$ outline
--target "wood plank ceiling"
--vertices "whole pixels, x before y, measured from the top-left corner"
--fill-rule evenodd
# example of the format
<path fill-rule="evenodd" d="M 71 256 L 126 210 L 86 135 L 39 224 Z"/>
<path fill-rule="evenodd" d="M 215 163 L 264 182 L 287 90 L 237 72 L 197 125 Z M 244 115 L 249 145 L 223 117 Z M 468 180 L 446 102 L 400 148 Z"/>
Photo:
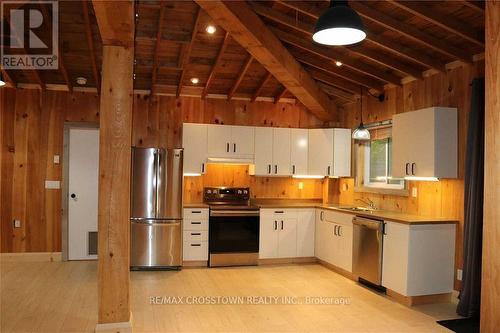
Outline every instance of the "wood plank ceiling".
<path fill-rule="evenodd" d="M 427 74 L 438 71 L 446 71 L 446 64 L 470 63 L 484 54 L 484 1 L 403 1 L 397 0 L 375 1 L 349 1 L 351 7 L 359 13 L 367 30 L 367 39 L 359 44 L 345 47 L 328 47 L 313 42 L 311 36 L 316 19 L 329 6 L 327 1 L 278 0 L 274 1 L 246 1 L 250 7 L 315 81 L 322 91 L 330 96 L 337 105 L 354 100 L 360 91 L 383 92 L 385 85 L 399 85 L 408 80 L 421 79 Z M 294 97 L 293 93 L 282 84 L 252 55 L 202 9 L 193 1 L 141 1 L 136 2 L 135 69 L 135 90 L 151 90 L 155 93 L 208 97 L 245 98 L 254 101 L 261 97 L 276 100 Z M 3 75 L 14 85 L 27 83 L 36 84 L 43 89 L 48 85 L 65 85 L 70 91 L 78 86 L 76 77 L 86 77 L 86 87 L 100 87 L 100 72 L 102 53 L 102 43 L 92 5 L 84 1 L 60 1 L 60 41 L 62 53 L 59 71 L 34 71 L 2 70 Z M 213 25 L 217 30 L 212 35 L 206 32 L 207 25 Z M 197 84 L 192 82 L 191 78 L 198 78 Z"/>

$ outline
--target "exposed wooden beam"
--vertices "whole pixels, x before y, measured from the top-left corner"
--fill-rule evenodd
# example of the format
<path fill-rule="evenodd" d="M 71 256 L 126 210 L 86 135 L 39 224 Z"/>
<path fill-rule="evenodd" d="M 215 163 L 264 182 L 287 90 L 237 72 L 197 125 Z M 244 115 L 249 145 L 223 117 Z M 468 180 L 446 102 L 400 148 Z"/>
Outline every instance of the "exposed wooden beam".
<path fill-rule="evenodd" d="M 487 1 L 483 2 L 478 0 L 462 0 L 461 2 L 466 6 L 483 15 L 485 14 L 485 2 Z"/>
<path fill-rule="evenodd" d="M 62 36 L 60 33 L 59 38 L 59 43 L 58 47 L 59 51 L 58 62 L 59 71 L 60 71 L 66 83 L 69 92 L 72 93 L 73 91 L 73 86 L 66 67 L 65 65 L 62 44 L 63 46 L 62 40 Z M 47 9 L 45 4 L 41 3 L 39 5 L 43 16 L 45 21 L 51 21 L 52 18 Z"/>
<path fill-rule="evenodd" d="M 343 79 L 336 76 L 332 76 L 329 72 L 321 69 L 310 67 L 306 67 L 308 71 L 315 79 L 344 90 L 349 92 L 352 94 L 358 94 L 361 86 L 351 82 Z"/>
<path fill-rule="evenodd" d="M 120 0 L 116 1 L 108 0 L 92 0 L 93 6 L 99 29 L 103 45 L 110 45 L 128 47 L 132 47 L 134 44 L 135 22 L 135 17 L 134 6 L 129 4 L 133 2 L 132 0 Z"/>
<path fill-rule="evenodd" d="M 209 88 L 212 83 L 218 68 L 220 65 L 222 58 L 223 55 L 228 44 L 230 37 L 229 33 L 227 32 L 226 31 L 223 41 L 216 58 L 206 82 L 204 89 L 202 93 L 202 99 L 204 99 L 208 93 Z"/>
<path fill-rule="evenodd" d="M 315 115 L 322 120 L 333 120 L 335 115 L 336 106 L 309 75 L 293 57 L 274 34 L 268 28 L 246 2 L 232 2 L 195 0 L 199 5 L 220 25 L 233 36 L 236 41 L 241 45 L 272 74 Z"/>
<path fill-rule="evenodd" d="M 272 75 L 272 74 L 268 72 L 264 78 L 262 79 L 253 95 L 251 99 L 251 102 L 255 102 L 255 101 L 260 94 L 262 90 L 268 81 L 271 79 Z"/>
<path fill-rule="evenodd" d="M 0 71 L 1 71 L 2 77 L 4 81 L 5 82 L 11 84 L 13 86 L 17 85 L 16 84 L 15 82 L 10 75 L 9 75 L 7 71 L 2 68 Z"/>
<path fill-rule="evenodd" d="M 411 60 L 424 66 L 430 68 L 443 72 L 445 71 L 445 66 L 439 60 L 432 58 L 421 52 L 419 52 L 387 39 L 371 33 L 367 30 L 367 41 L 372 43 L 407 59 Z M 286 6 L 310 17 L 316 19 L 322 14 L 322 10 L 311 4 L 299 1 L 294 1 L 286 0 L 288 1 L 279 0 L 280 3 Z"/>
<path fill-rule="evenodd" d="M 322 89 L 328 94 L 337 98 L 340 98 L 347 101 L 351 102 L 356 100 L 356 99 L 355 95 L 349 93 L 337 88 L 337 87 L 331 85 L 320 80 L 319 84 Z"/>
<path fill-rule="evenodd" d="M 189 60 L 192 48 L 192 45 L 195 40 L 199 22 L 201 15 L 201 8 L 198 8 L 195 18 L 194 23 L 192 28 L 191 37 L 186 49 L 182 52 L 180 56 L 182 57 L 181 64 L 181 71 L 177 90 L 176 95 L 178 97 L 180 96 L 183 85 L 185 74 L 186 73 L 185 68 L 189 62 Z"/>
<path fill-rule="evenodd" d="M 297 31 L 299 31 L 306 34 L 312 38 L 314 27 L 312 24 L 298 21 L 291 17 L 267 6 L 261 5 L 256 3 L 252 3 L 252 7 L 258 14 L 271 20 L 277 22 Z M 372 51 L 364 49 L 358 46 L 354 47 L 337 47 L 340 49 L 357 54 L 374 61 L 382 65 L 396 70 L 410 75 L 416 78 L 422 78 L 422 73 L 415 69 L 394 59 Z"/>
<path fill-rule="evenodd" d="M 306 39 L 296 35 L 276 29 L 272 29 L 276 36 L 286 43 L 293 45 L 306 51 L 322 57 L 330 61 L 334 61 L 339 60 L 346 66 L 354 70 L 380 80 L 397 85 L 401 85 L 401 78 L 393 74 L 387 73 L 380 70 L 369 65 L 352 58 L 347 55 L 339 53 L 333 48 L 328 48 L 313 42 L 312 40 Z"/>
<path fill-rule="evenodd" d="M 426 4 L 414 2 L 389 0 L 392 4 L 409 12 L 418 17 L 428 21 L 475 44 L 484 48 L 485 45 L 484 40 L 484 34 L 474 30 L 471 26 L 463 22 L 457 20 L 450 14 L 442 15 L 437 12 Z"/>
<path fill-rule="evenodd" d="M 347 84 L 351 83 L 358 87 L 352 92 L 359 92 L 359 85 L 376 90 L 376 91 L 381 92 L 385 89 L 382 82 L 372 78 L 368 76 L 364 76 L 353 71 L 349 69 L 343 68 L 337 66 L 331 61 L 325 61 L 319 58 L 314 55 L 304 54 L 308 52 L 302 52 L 296 51 L 292 49 L 291 51 L 297 60 L 303 64 L 316 68 L 334 75 L 338 77 L 343 79 Z"/>
<path fill-rule="evenodd" d="M 238 76 L 228 95 L 228 100 L 232 100 L 231 99 L 241 83 L 253 60 L 253 58 L 250 54 L 248 58 L 242 67 Z"/>
<path fill-rule="evenodd" d="M 281 98 L 285 97 L 284 96 L 287 92 L 288 91 L 286 87 L 283 87 L 276 95 L 274 98 L 274 102 L 275 104 L 279 102 Z"/>
<path fill-rule="evenodd" d="M 361 16 L 387 28 L 403 35 L 421 44 L 454 58 L 468 63 L 472 63 L 472 55 L 466 51 L 453 46 L 446 42 L 428 34 L 415 27 L 414 27 L 384 13 L 366 5 L 358 1 L 350 1 L 349 3 L 352 9 L 353 9 Z"/>
<path fill-rule="evenodd" d="M 152 70 L 151 89 L 153 95 L 154 93 L 154 87 L 156 83 L 157 79 L 158 71 L 158 66 L 159 52 L 162 35 L 163 24 L 165 12 L 166 10 L 165 4 L 163 1 L 159 4 L 161 5 L 157 26 L 157 32 L 156 39 L 155 48 L 153 56 L 153 65 Z"/>
<path fill-rule="evenodd" d="M 91 27 L 88 7 L 89 3 L 87 0 L 81 0 L 82 7 L 82 11 L 84 20 L 86 37 L 87 41 L 87 45 L 89 50 L 89 55 L 91 62 L 92 67 L 92 71 L 94 78 L 95 83 L 98 94 L 100 94 L 101 89 L 100 88 L 100 74 L 98 70 L 96 58 L 94 48 L 94 42 Z"/>

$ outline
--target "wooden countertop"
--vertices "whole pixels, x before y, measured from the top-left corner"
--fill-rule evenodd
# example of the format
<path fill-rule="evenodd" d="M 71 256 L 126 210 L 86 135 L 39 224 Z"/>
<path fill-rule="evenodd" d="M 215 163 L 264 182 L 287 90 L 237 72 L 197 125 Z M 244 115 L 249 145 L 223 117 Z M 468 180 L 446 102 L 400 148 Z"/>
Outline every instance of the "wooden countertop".
<path fill-rule="evenodd" d="M 458 224 L 458 219 L 435 216 L 424 216 L 400 212 L 383 210 L 367 211 L 354 211 L 342 208 L 353 207 L 349 205 L 331 204 L 323 204 L 320 200 L 280 199 L 256 199 L 252 200 L 252 204 L 264 209 L 283 208 L 318 208 L 332 210 L 353 215 L 370 218 L 376 218 L 407 224 Z M 203 203 L 192 203 L 188 204 L 184 204 L 184 208 L 208 208 L 209 206 Z"/>

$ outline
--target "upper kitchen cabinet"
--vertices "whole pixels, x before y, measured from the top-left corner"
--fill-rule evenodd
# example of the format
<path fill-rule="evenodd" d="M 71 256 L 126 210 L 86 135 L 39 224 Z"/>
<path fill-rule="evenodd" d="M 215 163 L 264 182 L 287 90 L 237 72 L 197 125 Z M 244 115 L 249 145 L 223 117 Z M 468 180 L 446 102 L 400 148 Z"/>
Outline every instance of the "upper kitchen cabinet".
<path fill-rule="evenodd" d="M 182 139 L 182 146 L 184 149 L 184 175 L 190 175 L 203 174 L 207 168 L 205 166 L 207 158 L 207 125 L 205 124 L 183 123 Z"/>
<path fill-rule="evenodd" d="M 333 129 L 313 129 L 309 130 L 308 145 L 308 175 L 319 175 L 339 177 L 346 177 L 350 176 L 351 164 L 351 133 L 350 129 L 344 129 L 337 128 Z"/>
<path fill-rule="evenodd" d="M 294 175 L 308 175 L 308 129 L 290 129 L 290 155 L 291 173 Z"/>
<path fill-rule="evenodd" d="M 392 136 L 393 140 L 392 177 L 420 180 L 434 180 L 440 178 L 457 178 L 457 144 L 458 140 L 457 133 L 458 124 L 456 108 L 432 107 L 416 111 L 403 113 L 394 115 L 393 120 Z"/>
<path fill-rule="evenodd" d="M 252 161 L 254 154 L 254 127 L 242 126 L 210 125 L 208 125 L 207 133 L 208 149 L 208 157 L 213 158 L 247 159 Z"/>
<path fill-rule="evenodd" d="M 255 130 L 255 175 L 274 176 L 286 176 L 291 174 L 290 160 L 291 154 L 290 142 L 291 130 L 287 128 L 256 127 Z"/>

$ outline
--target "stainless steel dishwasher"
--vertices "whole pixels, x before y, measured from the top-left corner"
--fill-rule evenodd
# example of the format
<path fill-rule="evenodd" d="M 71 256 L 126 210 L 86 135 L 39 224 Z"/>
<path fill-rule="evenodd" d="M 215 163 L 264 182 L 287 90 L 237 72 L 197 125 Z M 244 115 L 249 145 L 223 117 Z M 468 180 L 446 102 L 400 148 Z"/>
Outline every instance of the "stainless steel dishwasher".
<path fill-rule="evenodd" d="M 353 220 L 353 273 L 359 277 L 361 282 L 366 281 L 376 286 L 381 286 L 382 276 L 382 261 L 383 233 L 384 223 L 380 220 L 356 216 Z"/>

